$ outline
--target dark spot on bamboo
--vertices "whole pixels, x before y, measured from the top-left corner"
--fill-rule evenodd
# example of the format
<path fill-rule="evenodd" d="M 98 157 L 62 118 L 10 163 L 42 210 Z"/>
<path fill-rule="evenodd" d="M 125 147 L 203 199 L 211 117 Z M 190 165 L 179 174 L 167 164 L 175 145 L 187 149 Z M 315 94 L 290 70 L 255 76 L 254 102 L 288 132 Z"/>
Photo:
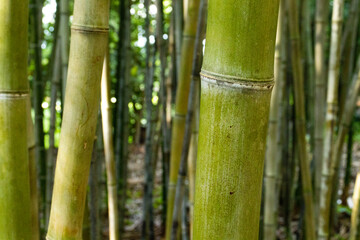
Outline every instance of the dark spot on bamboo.
<path fill-rule="evenodd" d="M 232 195 L 236 192 L 234 191 L 229 193 L 231 194 L 229 195 Z"/>
<path fill-rule="evenodd" d="M 234 127 L 232 126 L 234 125 L 230 125 L 230 128 Z"/>

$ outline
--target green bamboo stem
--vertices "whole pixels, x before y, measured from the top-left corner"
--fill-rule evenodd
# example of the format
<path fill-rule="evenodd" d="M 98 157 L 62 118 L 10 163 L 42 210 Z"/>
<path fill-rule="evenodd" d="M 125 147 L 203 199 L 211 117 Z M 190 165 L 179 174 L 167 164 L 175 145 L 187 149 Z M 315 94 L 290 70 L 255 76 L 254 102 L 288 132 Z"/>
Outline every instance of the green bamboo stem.
<path fill-rule="evenodd" d="M 60 2 L 60 25 L 59 29 L 60 33 L 61 55 L 61 65 L 62 71 L 61 69 L 62 83 L 62 90 L 63 94 L 62 95 L 63 97 L 61 103 L 62 101 L 62 106 L 64 109 L 64 103 L 65 91 L 67 79 L 68 70 L 69 52 L 69 34 L 70 36 L 69 27 L 69 0 L 59 0 Z"/>
<path fill-rule="evenodd" d="M 185 0 L 174 0 L 172 4 L 173 4 L 174 14 L 173 12 L 174 18 L 174 32 L 175 48 L 175 52 L 176 76 L 177 82 L 178 84 L 180 80 L 179 77 L 181 69 L 183 41 L 184 19 L 184 6 L 183 1 Z M 192 7 L 188 6 L 186 7 L 190 8 Z M 188 15 L 188 13 L 185 14 Z M 188 5 L 190 4 L 189 2 Z"/>
<path fill-rule="evenodd" d="M 315 226 L 314 210 L 312 188 L 310 170 L 306 146 L 306 142 L 305 112 L 304 89 L 304 82 L 303 71 L 301 62 L 300 39 L 299 35 L 298 12 L 296 0 L 288 0 L 289 18 L 289 30 L 291 42 L 291 47 L 294 84 L 295 112 L 295 118 L 296 138 L 301 172 L 302 190 L 305 207 L 305 227 L 306 231 L 305 235 L 307 240 L 315 240 L 316 233 Z"/>
<path fill-rule="evenodd" d="M 33 0 L 34 5 L 31 12 L 31 16 L 33 19 L 33 33 L 34 55 L 35 69 L 33 85 L 33 97 L 35 117 L 35 122 L 36 158 L 38 162 L 40 169 L 39 174 L 40 190 L 41 198 L 40 211 L 43 212 L 43 216 L 45 216 L 46 196 L 46 167 L 44 139 L 43 118 L 43 112 L 42 105 L 44 93 L 43 92 L 44 85 L 42 62 L 42 50 L 41 46 L 42 40 L 42 12 L 43 2 L 40 0 Z"/>
<path fill-rule="evenodd" d="M 338 98 L 339 75 L 340 71 L 340 60 L 341 38 L 342 31 L 343 9 L 344 0 L 335 0 L 333 9 L 331 31 L 331 41 L 328 80 L 327 105 L 326 120 L 325 130 L 324 149 L 321 184 L 320 201 L 320 210 L 318 234 L 318 239 L 328 239 L 330 232 L 330 221 L 331 195 L 332 187 L 329 178 L 331 164 L 332 152 L 335 136 L 335 129 L 337 120 Z"/>
<path fill-rule="evenodd" d="M 352 197 L 354 205 L 352 210 L 351 219 L 350 237 L 349 240 L 358 240 L 360 237 L 360 232 L 358 231 L 360 223 L 360 173 L 357 174 L 354 190 L 353 197 Z"/>
<path fill-rule="evenodd" d="M 50 215 L 51 200 L 53 187 L 53 183 L 55 159 L 56 155 L 55 142 L 56 118 L 56 106 L 57 96 L 58 90 L 60 86 L 61 62 L 60 51 L 60 43 L 61 42 L 57 41 L 55 49 L 55 54 L 54 69 L 52 72 L 51 90 L 50 113 L 50 118 L 49 141 L 49 149 L 47 155 L 46 163 L 47 167 L 46 172 L 46 206 L 45 217 L 46 223 L 48 223 Z"/>
<path fill-rule="evenodd" d="M 81 239 L 81 235 L 86 194 L 86 190 L 94 138 L 95 134 L 99 100 L 100 98 L 100 82 L 104 56 L 106 51 L 108 34 L 109 1 L 83 0 L 76 0 L 74 7 L 74 16 L 72 28 L 72 33 L 69 68 L 66 95 L 66 102 L 64 111 L 58 156 L 55 177 L 54 190 L 47 239 L 52 240 L 63 239 Z"/>
<path fill-rule="evenodd" d="M 199 10 L 194 50 L 193 55 L 192 65 L 191 80 L 186 117 L 185 125 L 185 129 L 182 150 L 181 154 L 180 165 L 177 182 L 173 213 L 172 226 L 171 239 L 176 240 L 179 233 L 178 231 L 179 227 L 180 220 L 186 216 L 181 216 L 181 210 L 184 206 L 184 199 L 186 194 L 185 187 L 185 182 L 187 174 L 187 166 L 190 144 L 191 137 L 192 133 L 192 124 L 196 101 L 197 97 L 196 92 L 196 88 L 199 84 L 201 67 L 202 63 L 202 42 L 203 31 L 205 24 L 205 13 L 206 9 L 204 5 L 205 0 L 200 0 Z"/>
<path fill-rule="evenodd" d="M 314 145 L 314 109 L 315 87 L 315 67 L 314 63 L 313 42 L 312 30 L 311 2 L 310 0 L 306 0 L 302 2 L 302 30 L 301 34 L 303 46 L 303 50 L 305 59 L 305 64 L 304 64 L 306 71 L 305 70 L 306 101 L 307 124 L 310 134 L 310 138 L 311 150 L 313 150 L 315 146 Z"/>
<path fill-rule="evenodd" d="M 323 146 L 325 115 L 325 99 L 326 68 L 325 62 L 326 57 L 325 52 L 326 44 L 327 36 L 326 38 L 327 19 L 328 7 L 329 3 L 328 0 L 316 0 L 315 27 L 315 47 L 314 51 L 315 61 L 315 99 L 314 108 L 315 112 L 314 127 L 314 145 L 315 177 L 314 182 L 315 194 L 314 199 L 315 211 L 315 215 L 319 217 L 320 196 L 321 186 L 321 182 L 323 155 Z"/>
<path fill-rule="evenodd" d="M 281 117 L 282 119 L 281 110 L 281 105 L 282 105 L 285 83 L 286 79 L 282 70 L 282 57 L 284 57 L 283 51 L 285 50 L 284 33 L 285 23 L 284 19 L 285 13 L 285 2 L 281 1 L 278 23 L 275 52 L 274 69 L 274 77 L 276 83 L 273 90 L 270 107 L 269 125 L 268 130 L 265 168 L 264 181 L 265 194 L 264 205 L 264 236 L 268 239 L 276 239 L 276 233 L 278 217 L 278 201 L 279 183 L 278 179 L 280 175 L 280 169 L 282 154 L 282 140 Z"/>
<path fill-rule="evenodd" d="M 110 88 L 109 65 L 109 56 L 108 53 L 105 57 L 101 82 L 101 108 L 102 124 L 105 154 L 106 171 L 107 179 L 108 206 L 109 228 L 109 240 L 115 240 L 119 239 L 119 228 L 117 188 L 116 169 L 113 140 L 112 131 L 112 118 L 111 111 L 112 111 L 110 99 Z"/>
<path fill-rule="evenodd" d="M 356 39 L 358 30 L 359 16 L 358 18 L 360 0 L 352 0 L 351 5 L 349 11 L 350 11 L 348 19 L 345 25 L 344 33 L 344 37 L 342 39 L 341 51 L 340 55 L 342 58 L 342 62 L 341 64 L 342 68 L 340 80 L 340 92 L 339 107 L 338 116 L 341 116 L 344 108 L 344 103 L 345 103 L 348 90 L 348 86 L 351 81 L 354 65 L 355 53 L 354 49 L 356 48 Z"/>
<path fill-rule="evenodd" d="M 278 10 L 278 1 L 260 0 L 230 1 L 210 0 L 208 10 L 207 39 L 202 73 L 199 134 L 194 216 L 194 226 L 193 239 L 258 239 L 262 181 L 267 129 L 271 92 L 273 81 L 275 40 Z"/>
<path fill-rule="evenodd" d="M 185 119 L 187 108 L 189 92 L 192 66 L 192 60 L 194 48 L 196 31 L 200 1 L 201 0 L 189 0 L 187 23 L 186 21 L 185 25 L 182 42 L 181 62 L 178 74 L 178 83 L 176 95 L 175 114 L 173 118 L 173 126 L 171 138 L 170 174 L 169 179 L 167 206 L 166 240 L 170 239 L 172 224 L 176 186 L 180 164 L 180 161 L 185 129 Z"/>
<path fill-rule="evenodd" d="M 40 236 L 39 217 L 39 205 L 38 196 L 37 173 L 36 165 L 35 150 L 36 144 L 35 142 L 34 127 L 31 115 L 31 100 L 29 95 L 27 101 L 27 140 L 28 148 L 29 164 L 30 188 L 31 210 L 31 240 L 39 240 Z"/>
<path fill-rule="evenodd" d="M 128 134 L 129 124 L 129 111 L 128 107 L 130 92 L 129 93 L 130 71 L 131 60 L 130 31 L 130 18 L 131 0 L 122 0 L 120 3 L 119 13 L 121 18 L 120 23 L 119 37 L 122 41 L 119 43 L 117 56 L 118 64 L 116 73 L 118 81 L 116 95 L 117 102 L 115 110 L 115 121 L 114 128 L 115 138 L 114 142 L 115 146 L 115 157 L 117 166 L 118 190 L 119 212 L 119 237 L 121 240 L 124 229 L 124 220 L 126 196 L 128 152 L 128 140 L 129 132 Z"/>
<path fill-rule="evenodd" d="M 33 163 L 29 166 L 29 159 L 27 130 L 29 105 L 28 101 L 29 95 L 29 88 L 27 78 L 27 54 L 28 16 L 28 1 L 23 1 L 14 0 L 10 1 L 1 1 L 0 6 L 0 43 L 0 70 L 1 74 L 0 81 L 0 135 L 2 140 L 0 142 L 0 187 L 1 191 L 0 198 L 0 239 L 15 240 L 22 239 L 26 240 L 34 239 L 32 227 L 31 207 L 33 203 L 30 198 L 30 191 L 29 172 L 33 167 Z M 34 186 L 34 178 L 32 178 L 32 186 Z"/>

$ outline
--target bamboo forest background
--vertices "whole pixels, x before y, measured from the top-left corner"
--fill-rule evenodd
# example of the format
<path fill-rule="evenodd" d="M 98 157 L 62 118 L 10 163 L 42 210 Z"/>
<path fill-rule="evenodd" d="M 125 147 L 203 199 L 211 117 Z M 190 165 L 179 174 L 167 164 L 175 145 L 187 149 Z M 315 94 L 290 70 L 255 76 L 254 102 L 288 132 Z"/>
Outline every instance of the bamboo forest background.
<path fill-rule="evenodd" d="M 32 209 L 31 239 L 73 239 L 69 229 L 81 227 L 82 239 L 164 239 L 168 240 L 257 239 L 360 239 L 360 102 L 358 98 L 360 87 L 360 0 L 286 0 L 276 1 L 265 0 L 223 1 L 213 0 L 110 0 L 108 38 L 100 33 L 106 29 L 107 3 L 95 5 L 96 1 L 70 0 L 30 0 L 28 11 L 28 50 L 27 77 L 30 84 L 31 112 L 34 128 L 27 126 L 29 156 L 35 156 L 33 168 L 30 160 L 30 177 Z M 86 131 L 73 133 L 71 118 L 80 118 L 91 108 L 97 119 L 96 130 L 91 127 Z M 223 81 L 234 83 L 237 79 L 255 81 L 254 85 L 245 82 L 239 98 Z M 87 197 L 85 207 L 63 195 L 65 187 L 80 199 Z M 101 85 L 101 104 L 97 105 L 99 95 L 93 85 L 100 87 L 100 63 L 95 59 L 103 54 Z M 88 31 L 91 38 L 104 40 L 83 43 L 81 31 Z M 89 75 L 89 81 L 77 84 L 78 71 Z M 222 185 L 244 190 L 226 190 L 226 196 L 210 192 L 222 190 Z M 234 73 L 225 66 L 235 63 L 245 67 Z M 274 72 L 275 85 L 270 98 L 269 91 L 272 87 L 268 72 Z M 90 173 L 85 194 L 80 190 L 89 169 Z M 86 59 L 74 68 L 67 59 Z M 84 4 L 84 17 L 73 16 L 76 1 L 79 15 Z M 62 130 L 67 143 L 61 152 L 60 135 Z M 86 154 L 91 155 L 90 169 L 80 164 L 87 159 Z M 234 174 L 229 177 L 219 174 L 221 167 Z M 240 17 L 237 11 L 250 11 L 249 18 Z M 231 40 L 224 44 L 214 31 Z M 239 53 L 251 60 L 231 58 Z M 93 151 L 83 155 L 81 148 L 85 151 L 91 144 Z M 91 139 L 78 148 L 82 137 Z M 84 91 L 86 96 L 76 92 L 78 86 Z M 250 29 L 251 34 L 245 31 L 241 21 Z M 214 56 L 215 52 L 225 58 L 218 60 Z M 229 140 L 241 136 L 243 142 Z M 223 111 L 229 113 L 229 118 L 222 118 Z M 204 208 L 201 202 L 213 200 Z M 250 49 L 252 41 L 260 47 Z M 221 5 L 218 19 L 216 5 Z M 227 197 L 234 197 L 237 201 L 229 202 Z M 235 213 L 230 221 L 225 215 Z M 71 155 L 66 149 L 72 149 L 76 154 Z M 244 161 L 249 168 L 239 167 Z M 73 51 L 69 55 L 70 41 L 72 45 Z M 209 42 L 209 56 L 205 46 Z M 235 124 L 239 122 L 243 124 L 239 129 Z M 228 158 L 236 165 L 228 164 Z"/>

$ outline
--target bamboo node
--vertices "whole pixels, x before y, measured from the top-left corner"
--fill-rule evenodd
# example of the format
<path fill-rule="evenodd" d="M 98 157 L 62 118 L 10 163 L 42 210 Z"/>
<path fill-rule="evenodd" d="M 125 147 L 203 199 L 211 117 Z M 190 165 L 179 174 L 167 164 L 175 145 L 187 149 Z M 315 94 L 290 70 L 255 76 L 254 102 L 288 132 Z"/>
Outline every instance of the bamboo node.
<path fill-rule="evenodd" d="M 5 92 L 0 92 L 0 99 L 24 99 L 28 97 L 29 95 L 28 91 L 21 92 L 19 91 L 14 92 L 10 91 L 3 91 Z"/>
<path fill-rule="evenodd" d="M 243 78 L 234 76 L 230 76 L 217 74 L 202 70 L 201 73 L 201 78 L 202 82 L 206 82 L 206 83 L 225 87 L 236 88 L 252 90 L 269 90 L 269 91 L 273 88 L 274 84 L 273 78 L 267 79 L 257 79 Z"/>
<path fill-rule="evenodd" d="M 71 29 L 73 31 L 89 33 L 103 33 L 105 34 L 109 32 L 109 28 L 105 26 L 100 26 L 84 25 L 72 24 Z"/>

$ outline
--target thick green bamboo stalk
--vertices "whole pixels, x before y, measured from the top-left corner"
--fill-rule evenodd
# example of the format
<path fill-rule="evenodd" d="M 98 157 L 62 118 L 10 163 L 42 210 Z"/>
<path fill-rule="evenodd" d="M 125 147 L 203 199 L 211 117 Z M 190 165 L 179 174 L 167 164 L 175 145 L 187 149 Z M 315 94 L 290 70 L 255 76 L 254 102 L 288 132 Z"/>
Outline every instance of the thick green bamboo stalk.
<path fill-rule="evenodd" d="M 31 100 L 29 95 L 27 101 L 27 139 L 28 149 L 30 182 L 30 188 L 31 210 L 31 240 L 39 240 L 40 236 L 39 217 L 39 201 L 37 179 L 37 171 L 36 166 L 35 149 L 36 145 L 35 140 L 34 130 L 34 126 L 31 115 Z"/>
<path fill-rule="evenodd" d="M 315 194 L 314 198 L 315 212 L 316 216 L 319 216 L 320 195 L 321 187 L 321 180 L 323 156 L 323 146 L 325 115 L 325 97 L 326 91 L 325 89 L 326 77 L 325 52 L 327 36 L 326 38 L 327 19 L 327 15 L 329 6 L 329 0 L 316 0 L 315 27 L 315 47 L 314 51 L 315 61 L 315 96 L 314 111 L 315 109 L 314 117 L 315 115 L 314 124 L 314 145 L 315 177 L 314 182 Z"/>
<path fill-rule="evenodd" d="M 110 100 L 110 88 L 109 65 L 109 56 L 108 53 L 105 57 L 101 82 L 101 109 L 103 136 L 104 141 L 105 157 L 106 168 L 107 178 L 108 207 L 109 227 L 109 240 L 118 240 L 119 238 L 118 207 L 117 188 L 116 169 L 112 131 L 112 116 L 111 112 L 112 110 Z"/>
<path fill-rule="evenodd" d="M 64 111 L 58 156 L 55 177 L 54 190 L 47 239 L 52 240 L 63 239 L 81 239 L 81 235 L 86 194 L 86 190 L 96 125 L 100 95 L 100 82 L 104 56 L 106 51 L 108 34 L 109 1 L 105 0 L 101 1 L 93 0 L 76 0 L 74 7 L 74 16 L 72 28 L 72 33 L 69 68 L 66 95 L 66 105 Z"/>
<path fill-rule="evenodd" d="M 170 165 L 170 171 L 168 191 L 166 235 L 166 239 L 169 240 L 171 232 L 172 224 L 175 195 L 175 188 L 177 181 L 181 155 L 183 139 L 184 139 L 185 123 L 185 118 L 187 110 L 188 99 L 190 84 L 192 66 L 192 62 L 195 40 L 200 0 L 191 0 L 189 2 L 187 18 L 183 34 L 180 68 L 178 74 L 178 83 L 176 95 L 175 114 L 173 121 L 173 127 L 172 131 Z"/>
<path fill-rule="evenodd" d="M 261 192 L 267 128 L 271 93 L 273 82 L 275 40 L 278 10 L 278 1 L 262 0 L 246 0 L 242 1 L 222 0 L 210 0 L 208 10 L 208 21 L 206 46 L 202 73 L 199 135 L 195 198 L 193 239 L 205 239 L 209 240 L 218 239 L 258 239 Z"/>
<path fill-rule="evenodd" d="M 264 217 L 264 236 L 268 239 L 276 239 L 276 233 L 278 217 L 278 193 L 280 187 L 278 181 L 280 175 L 280 169 L 282 154 L 282 140 L 281 117 L 282 119 L 281 111 L 281 107 L 283 99 L 285 83 L 286 79 L 285 78 L 284 71 L 282 71 L 282 58 L 285 54 L 281 53 L 286 49 L 286 42 L 284 42 L 285 14 L 285 1 L 281 1 L 278 23 L 276 42 L 274 66 L 275 64 L 274 73 L 275 81 L 276 83 L 272 95 L 270 108 L 269 125 L 267 140 L 267 146 L 265 158 L 266 160 L 265 164 L 264 185 L 265 190 Z"/>
<path fill-rule="evenodd" d="M 301 61 L 300 38 L 299 33 L 298 12 L 296 0 L 287 0 L 289 12 L 289 30 L 291 42 L 291 52 L 293 71 L 294 87 L 295 109 L 295 117 L 296 139 L 297 146 L 301 171 L 302 189 L 305 207 L 305 227 L 306 231 L 305 235 L 307 240 L 315 240 L 316 234 L 315 225 L 314 210 L 311 178 L 310 169 L 306 147 L 306 139 L 305 112 L 304 89 L 304 79 Z"/>
<path fill-rule="evenodd" d="M 349 240 L 358 240 L 360 237 L 359 227 L 360 223 L 360 173 L 357 174 L 354 190 L 353 197 L 352 197 L 354 205 L 352 210 L 351 219 L 350 237 Z"/>
<path fill-rule="evenodd" d="M 28 13 L 28 1 L 10 0 L 6 0 L 0 2 L 0 46 L 0 140 L 0 187 L 1 191 L 0 198 L 0 239 L 13 240 L 23 239 L 26 240 L 34 239 L 32 228 L 30 190 L 29 174 L 30 170 L 29 165 L 28 141 L 27 134 L 29 85 L 27 79 Z"/>
<path fill-rule="evenodd" d="M 335 129 L 337 120 L 338 98 L 339 75 L 340 71 L 340 60 L 341 38 L 342 31 L 343 9 L 344 0 L 335 0 L 333 9 L 331 31 L 331 38 L 330 55 L 328 79 L 327 106 L 325 131 L 324 148 L 322 171 L 320 199 L 320 213 L 319 220 L 318 239 L 329 239 L 330 223 L 331 195 L 332 188 L 331 183 L 329 180 L 333 145 L 335 137 Z"/>

